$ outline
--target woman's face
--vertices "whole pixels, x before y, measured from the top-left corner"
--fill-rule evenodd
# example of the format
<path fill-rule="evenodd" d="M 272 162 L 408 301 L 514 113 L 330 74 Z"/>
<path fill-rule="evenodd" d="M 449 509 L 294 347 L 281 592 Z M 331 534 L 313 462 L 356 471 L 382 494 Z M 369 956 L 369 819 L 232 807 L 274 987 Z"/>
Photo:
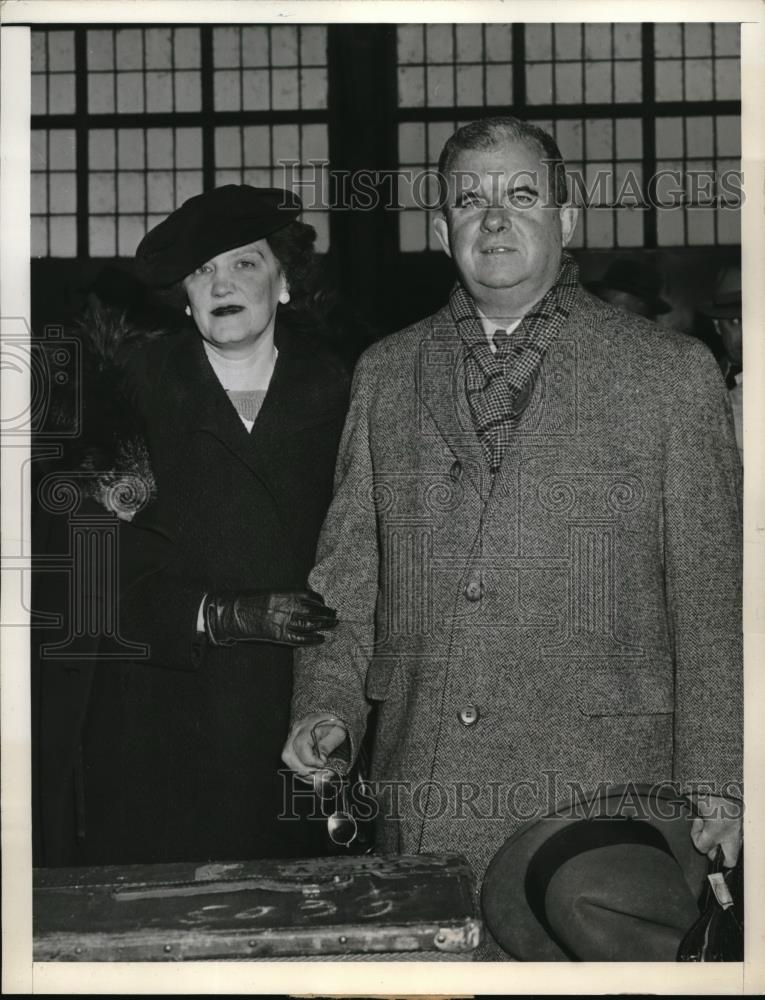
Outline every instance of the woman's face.
<path fill-rule="evenodd" d="M 287 283 L 279 263 L 264 238 L 255 242 L 222 253 L 203 264 L 182 281 L 189 302 L 190 312 L 203 338 L 225 352 L 236 353 L 252 346 L 264 336 L 272 336 L 277 305 L 289 299 Z"/>

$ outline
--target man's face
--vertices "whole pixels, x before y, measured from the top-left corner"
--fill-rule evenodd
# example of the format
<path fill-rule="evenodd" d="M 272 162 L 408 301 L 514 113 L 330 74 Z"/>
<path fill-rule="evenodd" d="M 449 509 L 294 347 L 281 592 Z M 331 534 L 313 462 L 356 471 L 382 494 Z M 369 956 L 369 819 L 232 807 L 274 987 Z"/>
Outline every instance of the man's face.
<path fill-rule="evenodd" d="M 740 367 L 742 364 L 742 325 L 740 316 L 724 319 L 716 319 L 715 324 L 722 341 L 727 354 L 732 364 Z"/>
<path fill-rule="evenodd" d="M 286 300 L 287 284 L 278 261 L 264 238 L 253 243 L 224 252 L 203 264 L 184 279 L 183 284 L 188 297 L 191 314 L 203 338 L 218 348 L 234 352 L 253 345 L 265 333 L 272 332 L 278 302 Z"/>
<path fill-rule="evenodd" d="M 539 299 L 555 281 L 559 267 L 561 251 L 572 236 L 578 213 L 574 207 L 557 207 L 554 203 L 554 191 L 548 181 L 548 170 L 536 152 L 521 142 L 507 140 L 488 150 L 470 150 L 459 153 L 448 179 L 448 196 L 444 216 L 435 219 L 436 232 L 445 251 L 453 259 L 463 284 L 477 303 L 490 307 L 504 304 L 527 308 Z"/>

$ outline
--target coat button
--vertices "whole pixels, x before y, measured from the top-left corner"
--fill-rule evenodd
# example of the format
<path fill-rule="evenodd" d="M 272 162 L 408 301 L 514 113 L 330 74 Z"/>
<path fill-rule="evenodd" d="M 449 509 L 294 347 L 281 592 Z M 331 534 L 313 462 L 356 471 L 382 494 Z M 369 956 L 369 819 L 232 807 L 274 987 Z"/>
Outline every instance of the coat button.
<path fill-rule="evenodd" d="M 480 712 L 477 706 L 471 705 L 467 705 L 460 709 L 458 713 L 458 717 L 461 724 L 466 727 L 469 727 L 475 724 L 478 720 L 480 716 Z"/>
<path fill-rule="evenodd" d="M 462 476 L 462 466 L 459 460 L 455 460 L 450 469 L 450 477 L 455 481 L 459 481 Z"/>
<path fill-rule="evenodd" d="M 483 589 L 480 580 L 474 577 L 469 580 L 465 588 L 464 593 L 467 600 L 472 602 L 476 602 L 480 600 L 482 595 Z"/>

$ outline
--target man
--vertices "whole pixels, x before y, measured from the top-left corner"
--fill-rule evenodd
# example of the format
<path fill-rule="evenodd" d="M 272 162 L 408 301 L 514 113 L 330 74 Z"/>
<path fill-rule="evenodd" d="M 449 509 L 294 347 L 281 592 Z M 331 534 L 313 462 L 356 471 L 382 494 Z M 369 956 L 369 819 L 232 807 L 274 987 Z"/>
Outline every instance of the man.
<path fill-rule="evenodd" d="M 641 316 L 652 319 L 671 311 L 671 306 L 660 295 L 662 279 L 656 268 L 652 263 L 633 258 L 617 258 L 611 262 L 602 278 L 587 285 L 588 290 L 604 301 Z"/>
<path fill-rule="evenodd" d="M 743 343 L 741 281 L 741 267 L 737 264 L 723 266 L 717 277 L 712 298 L 700 311 L 712 320 L 723 350 L 719 361 L 724 375 L 733 414 L 736 440 L 740 455 L 743 461 Z"/>
<path fill-rule="evenodd" d="M 740 793 L 741 678 L 739 476 L 732 432 L 715 363 L 699 344 L 596 300 L 579 286 L 575 262 L 563 251 L 576 226 L 559 151 L 548 134 L 515 118 L 469 123 L 448 140 L 438 165 L 445 184 L 445 205 L 434 226 L 460 277 L 444 309 L 369 349 L 358 365 L 336 473 L 335 496 L 322 532 L 311 583 L 339 613 L 339 627 L 321 648 L 298 653 L 291 729 L 282 760 L 304 778 L 316 774 L 348 737 L 353 756 L 363 735 L 370 703 L 379 702 L 372 772 L 381 804 L 380 851 L 459 851 L 469 857 L 479 876 L 506 837 L 569 789 L 677 780 L 693 793 L 703 781 L 717 797 Z M 729 861 L 739 852 L 740 822 L 708 797 L 694 826 L 695 845 L 706 853 L 723 841 Z"/>

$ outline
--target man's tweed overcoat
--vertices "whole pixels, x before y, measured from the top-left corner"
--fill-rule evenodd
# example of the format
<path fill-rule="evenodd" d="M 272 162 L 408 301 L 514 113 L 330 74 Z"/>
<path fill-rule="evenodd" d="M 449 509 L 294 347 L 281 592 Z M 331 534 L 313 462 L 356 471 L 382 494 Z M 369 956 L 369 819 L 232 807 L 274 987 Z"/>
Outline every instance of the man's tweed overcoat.
<path fill-rule="evenodd" d="M 569 319 L 545 357 L 530 401 L 492 486 L 465 399 L 463 351 L 448 308 L 370 348 L 358 364 L 336 475 L 335 496 L 324 526 L 311 582 L 340 613 L 341 625 L 324 647 L 298 653 L 292 716 L 325 709 L 345 720 L 357 747 L 371 702 L 380 702 L 372 766 L 383 811 L 382 848 L 406 852 L 456 850 L 466 854 L 480 875 L 503 839 L 538 810 L 550 808 L 571 782 L 585 790 L 604 782 L 702 781 L 720 786 L 741 778 L 741 471 L 722 380 L 711 356 L 699 343 L 600 302 L 581 289 Z"/>

